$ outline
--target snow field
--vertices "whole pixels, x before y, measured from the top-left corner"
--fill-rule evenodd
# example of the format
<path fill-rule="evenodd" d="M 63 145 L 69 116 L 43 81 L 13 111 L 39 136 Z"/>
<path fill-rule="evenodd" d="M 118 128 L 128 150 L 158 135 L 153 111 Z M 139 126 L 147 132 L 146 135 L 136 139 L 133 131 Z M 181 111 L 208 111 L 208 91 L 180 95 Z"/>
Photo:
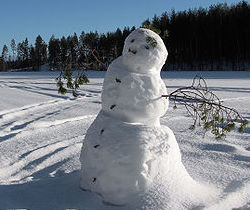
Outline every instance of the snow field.
<path fill-rule="evenodd" d="M 89 126 L 101 108 L 101 91 L 104 72 L 89 72 L 90 84 L 83 86 L 79 99 L 73 100 L 70 95 L 64 96 L 57 95 L 54 79 L 58 73 L 40 72 L 32 72 L 30 73 L 0 73 L 0 80 L 0 128 L 0 208 L 59 209 L 73 208 L 84 209 L 126 209 L 126 207 L 108 206 L 102 203 L 101 198 L 93 193 L 84 192 L 79 189 L 79 174 L 80 166 L 79 159 L 82 141 Z M 167 113 L 161 120 L 161 124 L 169 126 L 174 132 L 182 154 L 182 160 L 186 169 L 192 178 L 201 183 L 209 183 L 213 192 L 213 185 L 220 189 L 223 193 L 215 199 L 209 199 L 205 206 L 193 206 L 192 208 L 218 209 L 249 208 L 250 158 L 250 131 L 248 127 L 245 134 L 239 134 L 235 132 L 229 135 L 225 141 L 216 141 L 209 133 L 202 139 L 202 131 L 198 129 L 194 133 L 187 128 L 193 122 L 186 113 L 184 108 L 180 107 L 173 111 L 171 102 Z M 250 119 L 249 107 L 250 103 L 250 72 L 199 72 L 207 81 L 209 87 L 224 100 L 226 104 L 239 110 L 246 118 Z M 180 197 L 176 192 L 169 196 L 163 186 L 159 185 L 138 201 L 143 209 L 187 209 L 190 205 L 185 199 L 186 194 L 184 189 Z M 169 92 L 179 87 L 190 84 L 197 72 L 163 72 L 162 76 Z M 15 87 L 12 82 L 16 82 Z"/>

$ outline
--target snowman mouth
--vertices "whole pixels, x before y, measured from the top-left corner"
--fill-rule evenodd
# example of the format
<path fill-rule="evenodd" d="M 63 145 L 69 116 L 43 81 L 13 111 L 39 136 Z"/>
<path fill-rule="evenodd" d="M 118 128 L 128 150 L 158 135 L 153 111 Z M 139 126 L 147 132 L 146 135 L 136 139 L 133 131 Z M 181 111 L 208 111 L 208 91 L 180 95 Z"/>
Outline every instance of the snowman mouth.
<path fill-rule="evenodd" d="M 130 52 L 134 54 L 138 53 L 137 52 L 136 50 L 129 48 L 128 52 Z"/>

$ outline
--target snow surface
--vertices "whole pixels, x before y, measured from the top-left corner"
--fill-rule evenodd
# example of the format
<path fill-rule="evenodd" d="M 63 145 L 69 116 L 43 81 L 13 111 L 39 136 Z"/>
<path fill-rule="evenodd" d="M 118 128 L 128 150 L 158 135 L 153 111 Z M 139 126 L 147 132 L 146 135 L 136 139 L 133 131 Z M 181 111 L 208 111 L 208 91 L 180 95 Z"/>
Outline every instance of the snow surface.
<path fill-rule="evenodd" d="M 58 96 L 54 80 L 58 73 L 46 72 L 13 73 L 0 73 L 0 165 L 0 208 L 59 209 L 73 208 L 82 209 L 130 209 L 126 207 L 119 207 L 103 204 L 101 198 L 94 193 L 84 192 L 79 188 L 79 176 L 80 164 L 79 159 L 82 141 L 87 130 L 101 108 L 101 94 L 104 72 L 88 72 L 90 79 L 90 83 L 82 88 L 81 95 L 78 99 L 73 99 L 70 95 L 64 96 Z M 245 135 L 234 132 L 229 135 L 226 140 L 217 141 L 209 133 L 202 139 L 202 131 L 198 130 L 193 132 L 188 129 L 192 121 L 182 106 L 176 110 L 171 109 L 172 105 L 170 102 L 170 107 L 167 113 L 161 120 L 161 124 L 168 126 L 173 130 L 182 154 L 182 162 L 193 179 L 201 183 L 208 183 L 212 193 L 214 186 L 223 192 L 217 198 L 210 200 L 203 206 L 195 205 L 188 203 L 189 195 L 185 190 L 185 184 L 182 192 L 172 191 L 170 195 L 160 184 L 144 196 L 138 199 L 138 205 L 145 209 L 247 209 L 250 205 L 250 131 L 247 127 Z M 179 87 L 188 85 L 192 82 L 192 78 L 198 73 L 207 79 L 208 86 L 228 105 L 237 109 L 249 120 L 250 116 L 250 72 L 163 72 L 162 76 L 169 92 Z"/>

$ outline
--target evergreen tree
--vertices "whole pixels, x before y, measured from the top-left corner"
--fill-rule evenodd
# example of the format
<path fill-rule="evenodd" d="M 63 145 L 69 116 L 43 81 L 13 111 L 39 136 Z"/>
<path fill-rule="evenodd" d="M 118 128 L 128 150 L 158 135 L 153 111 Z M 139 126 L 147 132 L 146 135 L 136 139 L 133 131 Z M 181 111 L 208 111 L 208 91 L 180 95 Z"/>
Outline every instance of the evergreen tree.
<path fill-rule="evenodd" d="M 0 71 L 4 71 L 7 69 L 5 68 L 6 66 L 5 67 L 6 64 L 2 57 L 0 57 Z"/>
<path fill-rule="evenodd" d="M 16 58 L 16 54 L 17 48 L 16 47 L 16 43 L 14 39 L 12 39 L 11 42 L 12 56 L 12 58 L 13 62 Z"/>
<path fill-rule="evenodd" d="M 1 56 L 4 62 L 7 62 L 8 60 L 8 53 L 9 53 L 7 45 L 4 45 L 2 51 L 2 56 Z"/>
<path fill-rule="evenodd" d="M 150 20 L 148 19 L 146 20 L 141 24 L 143 28 L 150 28 L 151 24 Z"/>
<path fill-rule="evenodd" d="M 47 60 L 47 46 L 46 44 L 43 40 L 39 34 L 36 39 L 35 46 L 36 62 L 37 69 L 39 70 L 41 65 L 43 65 Z"/>
<path fill-rule="evenodd" d="M 19 62 L 24 60 L 24 56 L 23 47 L 22 43 L 18 43 L 17 48 L 17 57 Z"/>
<path fill-rule="evenodd" d="M 49 55 L 48 59 L 49 63 L 52 68 L 56 68 L 60 67 L 60 53 L 61 55 L 60 41 L 58 38 L 57 40 L 53 34 L 49 41 L 48 49 Z"/>
<path fill-rule="evenodd" d="M 7 65 L 8 57 L 8 49 L 7 45 L 4 45 L 2 51 L 2 56 L 0 58 L 0 71 L 4 71 L 8 70 L 8 63 Z"/>
<path fill-rule="evenodd" d="M 115 46 L 116 44 L 115 49 L 115 57 L 121 56 L 123 48 L 124 42 L 122 31 L 118 28 L 117 28 L 116 32 L 114 34 Z"/>
<path fill-rule="evenodd" d="M 69 63 L 69 48 L 68 43 L 65 37 L 63 36 L 60 41 L 60 46 L 61 52 L 60 56 L 61 64 L 62 66 L 66 66 L 67 64 L 68 61 Z"/>
<path fill-rule="evenodd" d="M 24 58 L 25 60 L 29 60 L 29 43 L 27 37 L 23 43 L 24 54 Z"/>
<path fill-rule="evenodd" d="M 29 62 L 30 58 L 29 51 L 30 51 L 29 47 L 29 43 L 27 37 L 25 40 L 20 43 L 18 43 L 17 50 L 17 57 L 20 69 L 21 68 L 25 68 L 29 67 Z"/>
<path fill-rule="evenodd" d="M 30 53 L 29 51 L 30 57 L 30 64 L 33 70 L 35 70 L 36 64 L 36 56 L 35 49 L 31 44 L 30 49 Z"/>
<path fill-rule="evenodd" d="M 73 66 L 77 66 L 77 64 L 79 56 L 79 43 L 78 38 L 75 32 L 74 35 L 71 37 L 70 38 L 69 45 L 71 57 L 72 62 Z"/>
<path fill-rule="evenodd" d="M 85 63 L 87 60 L 87 47 L 85 43 L 85 37 L 86 35 L 84 31 L 82 31 L 80 36 L 79 37 L 79 62 L 81 63 Z"/>

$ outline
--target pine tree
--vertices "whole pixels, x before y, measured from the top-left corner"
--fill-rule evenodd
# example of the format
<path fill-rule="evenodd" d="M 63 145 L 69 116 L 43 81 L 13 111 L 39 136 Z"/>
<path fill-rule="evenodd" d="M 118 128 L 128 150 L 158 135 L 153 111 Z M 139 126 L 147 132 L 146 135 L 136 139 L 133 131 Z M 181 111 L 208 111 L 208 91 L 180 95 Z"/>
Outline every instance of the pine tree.
<path fill-rule="evenodd" d="M 36 56 L 35 49 L 31 44 L 30 49 L 30 53 L 29 51 L 30 57 L 30 65 L 32 68 L 32 70 L 35 70 L 36 64 Z"/>
<path fill-rule="evenodd" d="M 79 57 L 80 55 L 79 60 L 79 62 L 84 63 L 86 59 L 86 46 L 84 42 L 85 38 L 85 33 L 86 32 L 82 31 L 80 36 L 79 37 L 79 55 L 80 53 Z"/>
<path fill-rule="evenodd" d="M 69 45 L 70 45 L 70 49 L 72 61 L 73 66 L 76 67 L 78 62 L 79 56 L 79 43 L 78 38 L 75 32 L 74 34 L 71 38 Z"/>
<path fill-rule="evenodd" d="M 45 42 L 43 40 L 39 34 L 36 39 L 35 46 L 36 61 L 36 65 L 39 71 L 41 65 L 43 65 L 47 60 L 47 46 Z"/>
<path fill-rule="evenodd" d="M 19 63 L 22 63 L 24 60 L 24 50 L 23 41 L 22 43 L 18 43 L 17 48 L 17 56 Z"/>
<path fill-rule="evenodd" d="M 29 44 L 28 39 L 27 37 L 23 43 L 24 55 L 24 59 L 27 60 L 29 59 Z"/>
<path fill-rule="evenodd" d="M 4 45 L 2 51 L 2 57 L 0 57 L 0 71 L 4 71 L 8 70 L 8 66 L 7 62 L 8 58 L 8 49 L 7 45 Z"/>
<path fill-rule="evenodd" d="M 20 43 L 18 43 L 17 50 L 17 60 L 18 58 L 19 67 L 24 68 L 26 68 L 30 66 L 29 62 L 30 60 L 30 52 L 28 39 L 26 38 L 25 40 Z"/>
<path fill-rule="evenodd" d="M 121 56 L 123 48 L 124 41 L 123 39 L 123 35 L 120 29 L 118 27 L 116 31 L 114 34 L 114 39 L 116 40 L 116 44 L 115 42 L 116 46 L 115 45 L 116 52 L 115 57 Z"/>
<path fill-rule="evenodd" d="M 4 45 L 2 51 L 2 58 L 6 63 L 8 60 L 8 53 L 9 53 L 7 45 Z"/>
<path fill-rule="evenodd" d="M 61 63 L 61 65 L 64 69 L 65 65 L 66 67 L 69 59 L 69 48 L 68 43 L 65 37 L 63 36 L 60 41 L 60 45 L 61 53 L 60 57 Z"/>
<path fill-rule="evenodd" d="M 16 47 L 16 43 L 14 39 L 12 39 L 11 42 L 12 56 L 12 60 L 13 62 L 16 58 L 16 54 L 17 48 Z"/>
<path fill-rule="evenodd" d="M 60 67 L 60 53 L 61 55 L 60 41 L 58 38 L 57 40 L 53 34 L 49 41 L 48 49 L 49 55 L 48 59 L 49 63 L 52 68 L 56 68 Z"/>
<path fill-rule="evenodd" d="M 5 63 L 2 57 L 0 57 L 0 71 L 4 71 L 5 69 Z"/>
<path fill-rule="evenodd" d="M 150 28 L 151 24 L 150 20 L 148 19 L 146 20 L 141 24 L 143 28 Z"/>

